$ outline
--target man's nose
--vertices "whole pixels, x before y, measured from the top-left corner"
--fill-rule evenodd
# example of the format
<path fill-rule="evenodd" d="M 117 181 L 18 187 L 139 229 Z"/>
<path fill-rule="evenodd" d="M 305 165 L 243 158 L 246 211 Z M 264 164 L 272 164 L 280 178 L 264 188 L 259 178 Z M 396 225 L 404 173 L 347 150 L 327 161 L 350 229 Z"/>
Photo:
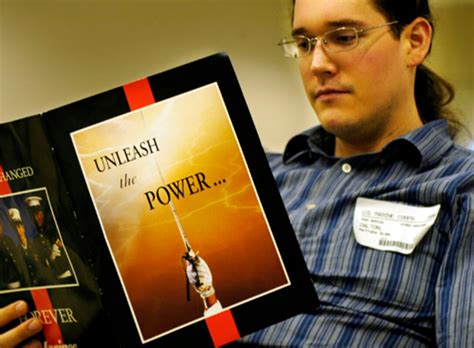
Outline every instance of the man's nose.
<path fill-rule="evenodd" d="M 313 74 L 317 76 L 325 76 L 334 74 L 337 70 L 336 64 L 334 62 L 331 58 L 327 51 L 323 46 L 321 40 L 317 40 L 314 45 L 313 49 L 310 53 L 311 57 L 310 68 Z"/>

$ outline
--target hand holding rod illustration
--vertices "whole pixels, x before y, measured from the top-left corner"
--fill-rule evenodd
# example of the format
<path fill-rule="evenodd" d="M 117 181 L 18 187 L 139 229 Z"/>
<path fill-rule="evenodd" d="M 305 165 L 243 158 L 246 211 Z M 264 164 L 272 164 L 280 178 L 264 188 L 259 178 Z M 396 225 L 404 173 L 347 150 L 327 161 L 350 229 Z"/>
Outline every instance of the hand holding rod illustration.
<path fill-rule="evenodd" d="M 192 248 L 187 238 L 178 216 L 177 212 L 172 201 L 169 204 L 172 211 L 186 250 L 185 254 L 182 256 L 183 266 L 186 278 L 187 296 L 187 300 L 190 301 L 189 286 L 190 283 L 203 300 L 205 308 L 204 315 L 210 315 L 215 313 L 222 309 L 222 307 L 215 294 L 215 290 L 212 283 L 213 280 L 211 271 L 209 267 L 202 257 L 198 256 L 199 252 L 195 252 Z"/>
<path fill-rule="evenodd" d="M 205 309 L 204 311 L 204 315 L 211 315 L 220 311 L 222 307 L 216 296 L 212 281 L 212 274 L 208 265 L 192 248 L 182 226 L 179 216 L 172 199 L 171 198 L 168 204 L 171 210 L 185 247 L 185 253 L 182 257 L 183 268 L 186 278 L 187 300 L 190 301 L 189 285 L 190 283 L 203 300 Z M 157 154 L 154 157 L 156 167 L 163 185 L 166 183 L 160 166 L 158 161 Z M 143 119 L 143 114 L 141 113 L 142 121 Z"/>
<path fill-rule="evenodd" d="M 212 275 L 210 270 L 206 262 L 202 258 L 197 255 L 193 259 L 188 259 L 188 254 L 182 257 L 187 261 L 186 274 L 188 281 L 195 289 L 198 294 L 203 298 L 207 298 L 215 294 L 215 291 L 212 284 Z"/>

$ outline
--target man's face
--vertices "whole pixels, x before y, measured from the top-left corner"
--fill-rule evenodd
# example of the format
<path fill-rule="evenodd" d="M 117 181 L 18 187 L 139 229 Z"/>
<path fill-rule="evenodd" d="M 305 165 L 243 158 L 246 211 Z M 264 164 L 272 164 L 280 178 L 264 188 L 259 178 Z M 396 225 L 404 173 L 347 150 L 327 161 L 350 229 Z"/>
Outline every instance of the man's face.
<path fill-rule="evenodd" d="M 299 58 L 300 70 L 308 98 L 322 125 L 326 130 L 341 139 L 355 144 L 380 137 L 398 127 L 403 113 L 402 103 L 409 101 L 410 94 L 406 87 L 409 83 L 409 75 L 406 68 L 401 42 L 392 35 L 389 27 L 385 26 L 359 35 L 358 45 L 351 50 L 340 52 L 326 52 L 319 41 L 312 54 L 305 58 Z M 387 23 L 386 18 L 379 12 L 375 10 L 369 0 L 296 0 L 292 32 L 310 37 L 318 36 L 328 31 L 344 26 L 362 29 Z"/>
<path fill-rule="evenodd" d="M 44 214 L 42 210 L 40 209 L 39 209 L 35 211 L 34 216 L 36 222 L 39 227 L 43 226 L 44 218 Z"/>
<path fill-rule="evenodd" d="M 28 245 L 27 244 L 27 239 L 25 231 L 25 228 L 22 222 L 15 222 L 15 228 L 19 237 L 20 241 L 20 243 L 24 246 Z"/>
<path fill-rule="evenodd" d="M 22 237 L 26 236 L 25 235 L 25 229 L 23 223 L 17 222 L 16 224 L 15 222 L 16 231 L 17 231 L 19 236 Z"/>

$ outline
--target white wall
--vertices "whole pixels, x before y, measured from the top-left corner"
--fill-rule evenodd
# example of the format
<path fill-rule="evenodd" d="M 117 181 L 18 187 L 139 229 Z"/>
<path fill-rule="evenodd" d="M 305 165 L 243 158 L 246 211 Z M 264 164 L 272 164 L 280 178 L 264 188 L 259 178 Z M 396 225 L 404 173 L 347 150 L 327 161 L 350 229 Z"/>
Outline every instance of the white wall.
<path fill-rule="evenodd" d="M 433 0 L 433 9 L 436 26 L 437 24 L 433 45 L 432 54 L 428 60 L 429 65 L 437 72 L 453 84 L 456 90 L 456 96 L 452 104 L 452 108 L 456 111 L 462 121 L 467 127 L 471 134 L 470 138 L 466 136 L 463 142 L 469 142 L 469 147 L 474 150 L 474 142 L 472 138 L 474 135 L 474 38 L 474 1 L 470 0 Z"/>
<path fill-rule="evenodd" d="M 45 111 L 59 106 L 219 51 L 227 51 L 231 58 L 264 146 L 271 150 L 281 150 L 287 138 L 297 132 L 314 125 L 317 121 L 307 103 L 300 82 L 296 62 L 283 58 L 276 43 L 289 32 L 288 0 L 0 0 L 0 123 Z M 457 6 L 455 10 L 443 2 L 442 14 L 450 15 L 438 24 L 450 26 L 440 29 L 437 36 L 443 43 L 440 48 L 436 43 L 431 62 L 453 74 L 462 88 L 459 107 L 472 119 L 473 114 L 472 93 L 473 88 L 472 53 L 472 5 L 467 3 Z M 468 26 L 471 34 L 451 34 Z M 462 47 L 453 43 L 453 37 L 461 39 Z M 443 31 L 452 33 L 443 40 Z M 436 58 L 440 50 L 442 58 Z M 462 58 L 457 52 L 462 49 Z"/>

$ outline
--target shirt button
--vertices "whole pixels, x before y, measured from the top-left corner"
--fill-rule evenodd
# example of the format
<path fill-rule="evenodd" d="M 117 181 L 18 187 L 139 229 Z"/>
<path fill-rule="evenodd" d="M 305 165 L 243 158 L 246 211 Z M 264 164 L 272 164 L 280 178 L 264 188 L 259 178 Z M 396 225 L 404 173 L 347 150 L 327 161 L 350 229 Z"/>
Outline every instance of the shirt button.
<path fill-rule="evenodd" d="M 342 166 L 342 171 L 347 174 L 351 172 L 352 168 L 350 164 L 346 163 L 345 162 Z"/>
<path fill-rule="evenodd" d="M 307 210 L 311 210 L 316 208 L 316 204 L 312 203 L 308 204 L 307 203 L 306 208 Z"/>

